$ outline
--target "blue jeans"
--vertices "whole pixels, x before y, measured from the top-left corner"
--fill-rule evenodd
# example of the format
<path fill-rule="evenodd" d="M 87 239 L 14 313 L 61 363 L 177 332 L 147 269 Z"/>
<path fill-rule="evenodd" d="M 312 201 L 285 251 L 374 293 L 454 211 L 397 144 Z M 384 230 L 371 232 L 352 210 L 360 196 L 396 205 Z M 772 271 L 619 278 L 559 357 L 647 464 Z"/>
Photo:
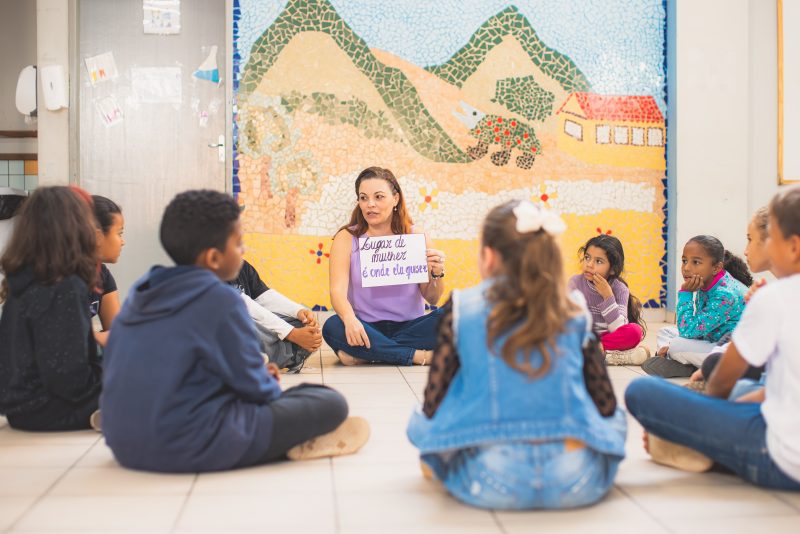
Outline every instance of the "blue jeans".
<path fill-rule="evenodd" d="M 367 361 L 410 366 L 416 350 L 430 350 L 435 349 L 442 308 L 413 320 L 400 322 L 387 320 L 369 323 L 359 319 L 364 327 L 372 347 L 350 346 L 347 342 L 344 324 L 338 315 L 331 316 L 324 324 L 322 332 L 325 342 L 336 352 L 342 350 L 350 355 Z"/>
<path fill-rule="evenodd" d="M 764 374 L 762 379 L 758 380 L 754 380 L 745 378 L 738 380 L 731 392 L 728 398 L 729 400 L 733 401 L 743 396 L 754 392 L 764 388 L 765 384 L 764 379 L 767 376 Z"/>
<path fill-rule="evenodd" d="M 515 510 L 532 509 L 562 509 L 590 505 L 601 499 L 609 490 L 615 477 L 620 458 L 605 455 L 587 447 L 567 452 L 563 441 L 542 443 L 516 442 L 467 448 L 455 452 L 446 465 L 434 470 L 443 474 L 441 481 L 449 492 L 457 499 L 469 505 L 482 508 Z"/>
<path fill-rule="evenodd" d="M 642 425 L 647 431 L 666 440 L 686 446 L 705 455 L 717 463 L 729 469 L 743 479 L 758 486 L 782 490 L 800 490 L 800 482 L 783 473 L 770 457 L 766 441 L 766 423 L 761 413 L 761 405 L 756 403 L 739 403 L 706 396 L 656 377 L 645 377 L 634 380 L 625 391 L 626 408 Z"/>

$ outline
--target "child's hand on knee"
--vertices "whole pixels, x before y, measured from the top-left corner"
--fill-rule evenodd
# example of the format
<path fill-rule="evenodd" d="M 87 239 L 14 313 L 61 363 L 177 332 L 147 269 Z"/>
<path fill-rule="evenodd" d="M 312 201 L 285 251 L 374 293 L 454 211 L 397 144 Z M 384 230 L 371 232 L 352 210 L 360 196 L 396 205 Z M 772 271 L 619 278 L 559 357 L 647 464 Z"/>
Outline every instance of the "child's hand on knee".
<path fill-rule="evenodd" d="M 297 318 L 305 325 L 311 327 L 318 327 L 319 325 L 315 314 L 311 310 L 305 309 L 301 309 L 297 314 Z"/>
<path fill-rule="evenodd" d="M 271 362 L 270 362 L 266 365 L 268 373 L 277 381 L 280 382 L 281 378 L 281 375 L 280 370 L 277 365 Z"/>
<path fill-rule="evenodd" d="M 320 329 L 318 326 L 305 326 L 300 328 L 294 328 L 286 337 L 286 339 L 309 351 L 313 351 L 319 348 L 322 343 L 322 337 Z"/>

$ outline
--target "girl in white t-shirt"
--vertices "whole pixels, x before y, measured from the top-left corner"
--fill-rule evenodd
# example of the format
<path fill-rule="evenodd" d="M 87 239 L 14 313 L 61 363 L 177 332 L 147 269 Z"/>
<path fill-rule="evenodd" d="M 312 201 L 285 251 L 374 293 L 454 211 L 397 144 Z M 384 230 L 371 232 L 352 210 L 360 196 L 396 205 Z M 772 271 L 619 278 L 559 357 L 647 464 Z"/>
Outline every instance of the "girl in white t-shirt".
<path fill-rule="evenodd" d="M 655 461 L 687 470 L 704 471 L 716 461 L 752 484 L 775 489 L 800 491 L 800 391 L 800 338 L 797 334 L 797 304 L 800 300 L 800 186 L 782 191 L 769 204 L 769 237 L 766 247 L 772 269 L 778 280 L 758 291 L 749 302 L 732 337 L 732 341 L 707 383 L 706 396 L 656 378 L 649 377 L 636 380 L 628 387 L 625 397 L 628 410 L 642 425 L 650 436 L 649 451 Z M 743 375 L 748 366 L 767 366 L 766 386 L 758 397 L 749 397 L 745 403 L 726 400 L 737 379 Z M 664 439 L 683 447 L 661 448 Z"/>

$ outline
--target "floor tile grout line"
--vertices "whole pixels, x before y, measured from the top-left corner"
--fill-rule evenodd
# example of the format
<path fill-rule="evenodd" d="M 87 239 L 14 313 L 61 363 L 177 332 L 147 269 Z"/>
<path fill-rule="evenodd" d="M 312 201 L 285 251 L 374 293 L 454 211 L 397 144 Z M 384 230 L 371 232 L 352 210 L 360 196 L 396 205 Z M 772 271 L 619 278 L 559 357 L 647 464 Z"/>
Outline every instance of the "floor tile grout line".
<path fill-rule="evenodd" d="M 668 525 L 661 521 L 661 519 L 649 510 L 641 503 L 621 486 L 615 482 L 612 486 L 615 488 L 627 498 L 638 508 L 643 511 L 646 515 L 652 519 L 661 527 L 667 532 L 671 534 L 674 534 L 675 531 L 668 526 Z"/>
<path fill-rule="evenodd" d="M 334 528 L 336 534 L 340 534 L 342 529 L 341 526 L 341 520 L 340 516 L 338 495 L 336 489 L 335 478 L 336 476 L 334 467 L 333 458 L 328 458 L 330 468 L 331 476 L 331 487 L 333 499 L 334 519 Z"/>
<path fill-rule="evenodd" d="M 502 534 L 507 534 L 505 527 L 499 517 L 497 513 L 497 510 L 492 509 L 491 511 L 490 509 L 490 514 L 498 528 L 501 533 Z"/>
<path fill-rule="evenodd" d="M 418 404 L 422 402 L 420 398 L 408 380 L 407 376 L 402 371 L 398 366 L 397 368 L 398 370 L 414 396 L 416 399 Z"/>
<path fill-rule="evenodd" d="M 800 513 L 800 506 L 795 505 L 794 503 L 789 500 L 785 499 L 783 495 L 778 494 L 774 492 L 770 492 L 773 496 L 782 502 L 786 504 L 799 513 Z"/>
<path fill-rule="evenodd" d="M 19 522 L 49 494 L 56 485 L 68 475 L 83 458 L 84 458 L 101 442 L 102 438 L 98 437 L 93 444 L 89 447 L 70 465 L 65 469 L 63 473 L 34 500 L 9 526 L 6 532 L 12 532 Z"/>
<path fill-rule="evenodd" d="M 320 369 L 320 378 L 323 385 L 325 384 L 325 371 L 322 358 L 322 351 L 321 347 L 317 349 L 318 355 L 318 361 Z"/>
<path fill-rule="evenodd" d="M 179 509 L 175 520 L 170 530 L 171 533 L 176 531 L 188 504 L 190 498 L 192 494 L 197 481 L 199 477 L 199 473 L 195 473 L 192 482 L 188 491 Z"/>

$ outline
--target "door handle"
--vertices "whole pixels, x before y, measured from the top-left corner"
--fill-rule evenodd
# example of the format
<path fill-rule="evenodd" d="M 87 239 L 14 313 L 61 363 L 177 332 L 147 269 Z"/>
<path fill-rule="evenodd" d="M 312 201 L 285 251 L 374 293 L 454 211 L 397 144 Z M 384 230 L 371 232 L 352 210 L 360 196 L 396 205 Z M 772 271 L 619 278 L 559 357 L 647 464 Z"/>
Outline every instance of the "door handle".
<path fill-rule="evenodd" d="M 220 162 L 225 162 L 225 137 L 222 133 L 218 137 L 218 143 L 209 143 L 206 145 L 210 148 L 218 148 L 218 158 Z"/>

